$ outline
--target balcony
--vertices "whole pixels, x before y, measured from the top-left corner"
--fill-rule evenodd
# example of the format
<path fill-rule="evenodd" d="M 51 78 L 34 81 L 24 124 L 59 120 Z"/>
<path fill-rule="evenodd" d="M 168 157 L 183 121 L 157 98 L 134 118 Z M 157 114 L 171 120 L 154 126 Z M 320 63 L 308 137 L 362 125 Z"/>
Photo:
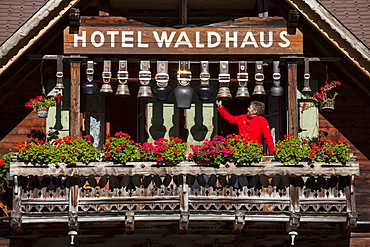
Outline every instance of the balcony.
<path fill-rule="evenodd" d="M 200 166 L 190 162 L 182 162 L 176 166 L 160 166 L 153 162 L 128 162 L 125 166 L 108 162 L 95 162 L 88 165 L 78 164 L 72 168 L 64 164 L 44 166 L 33 165 L 21 162 L 12 162 L 10 173 L 14 178 L 14 189 L 13 210 L 11 214 L 11 225 L 18 233 L 23 233 L 23 225 L 30 223 L 66 223 L 71 231 L 79 231 L 80 223 L 101 221 L 123 222 L 127 233 L 135 233 L 135 222 L 164 221 L 178 222 L 178 232 L 185 235 L 191 221 L 226 221 L 231 222 L 233 232 L 239 232 L 247 222 L 285 222 L 288 229 L 297 229 L 301 222 L 325 223 L 338 223 L 344 226 L 344 232 L 356 226 L 357 216 L 355 204 L 355 196 L 354 177 L 359 175 L 359 165 L 353 157 L 347 164 L 303 163 L 288 166 L 273 161 L 256 163 L 246 166 L 237 166 L 231 163 L 218 167 Z"/>

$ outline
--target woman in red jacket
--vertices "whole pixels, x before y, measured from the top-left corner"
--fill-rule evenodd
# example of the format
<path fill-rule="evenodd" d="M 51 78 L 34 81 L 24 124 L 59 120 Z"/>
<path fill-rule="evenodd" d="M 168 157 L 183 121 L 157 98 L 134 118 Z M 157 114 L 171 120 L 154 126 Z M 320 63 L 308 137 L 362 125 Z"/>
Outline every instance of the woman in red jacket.
<path fill-rule="evenodd" d="M 238 126 L 239 135 L 246 139 L 250 139 L 262 144 L 262 135 L 263 137 L 270 155 L 273 155 L 275 151 L 275 148 L 270 129 L 268 121 L 262 116 L 264 112 L 265 106 L 263 102 L 257 101 L 252 101 L 249 106 L 247 114 L 244 114 L 236 116 L 231 115 L 222 105 L 222 100 L 216 100 L 217 109 L 221 115 L 225 120 L 231 124 Z"/>

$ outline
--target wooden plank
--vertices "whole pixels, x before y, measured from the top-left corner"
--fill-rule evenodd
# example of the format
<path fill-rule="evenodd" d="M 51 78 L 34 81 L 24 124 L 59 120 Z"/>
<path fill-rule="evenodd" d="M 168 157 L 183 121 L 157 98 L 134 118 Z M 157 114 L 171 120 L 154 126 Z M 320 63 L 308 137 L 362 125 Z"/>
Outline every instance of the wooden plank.
<path fill-rule="evenodd" d="M 226 27 L 215 26 L 207 27 L 187 27 L 178 29 L 167 27 L 148 27 L 126 26 L 81 26 L 78 32 L 71 32 L 68 26 L 64 31 L 64 52 L 67 54 L 143 54 L 184 54 L 225 54 L 229 55 L 234 54 L 238 55 L 243 54 L 272 54 L 276 55 L 289 54 L 303 54 L 303 34 L 297 31 L 297 35 L 287 35 L 286 31 L 286 27 L 242 27 L 230 25 Z"/>
<path fill-rule="evenodd" d="M 80 73 L 81 61 L 70 61 L 71 65 L 71 80 L 70 101 L 70 136 L 75 137 L 81 137 L 81 132 L 80 127 L 81 129 L 80 108 Z"/>
<path fill-rule="evenodd" d="M 297 63 L 292 63 L 288 61 L 288 98 L 289 96 L 288 103 L 288 132 L 290 133 L 294 133 L 295 136 L 298 136 L 299 129 L 298 120 L 298 116 L 297 89 Z"/>
<path fill-rule="evenodd" d="M 277 162 L 268 162 L 254 163 L 250 166 L 238 167 L 231 163 L 228 163 L 227 166 L 211 167 L 200 166 L 190 162 L 182 162 L 176 166 L 157 166 L 155 162 L 128 162 L 125 166 L 121 165 L 116 165 L 111 162 L 95 162 L 88 165 L 79 164 L 75 167 L 67 167 L 67 165 L 62 163 L 57 165 L 51 164 L 48 166 L 43 166 L 30 164 L 26 164 L 22 162 L 11 162 L 10 175 L 19 175 L 26 176 L 30 175 L 41 176 L 57 176 L 61 175 L 70 176 L 88 176 L 93 175 L 97 176 L 114 175 L 114 176 L 127 175 L 131 176 L 136 175 L 142 175 L 146 176 L 154 174 L 160 175 L 177 175 L 188 174 L 192 175 L 205 174 L 209 175 L 213 174 L 226 175 L 232 174 L 237 175 L 242 175 L 255 176 L 259 175 L 274 176 L 317 176 L 324 175 L 328 176 L 333 175 L 345 176 L 350 175 L 359 175 L 359 163 L 351 161 L 344 166 L 340 164 L 333 165 L 329 165 L 322 163 L 315 163 L 311 164 L 305 163 L 298 165 L 285 166 Z"/>
<path fill-rule="evenodd" d="M 242 27 L 254 27 L 261 26 L 282 27 L 287 25 L 286 20 L 282 17 L 242 17 L 233 20 L 225 21 L 211 24 L 207 25 L 203 25 L 203 27 L 223 27 L 227 26 Z M 131 26 L 129 25 L 146 26 L 153 26 L 153 25 L 132 19 L 128 19 L 124 17 L 112 16 L 106 17 L 108 16 L 81 16 L 81 26 L 93 26 L 122 25 Z"/>

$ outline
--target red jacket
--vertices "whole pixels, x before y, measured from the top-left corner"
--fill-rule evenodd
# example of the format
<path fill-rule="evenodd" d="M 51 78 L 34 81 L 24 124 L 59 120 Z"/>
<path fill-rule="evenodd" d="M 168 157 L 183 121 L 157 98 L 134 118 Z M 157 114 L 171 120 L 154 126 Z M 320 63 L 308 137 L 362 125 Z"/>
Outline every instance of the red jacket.
<path fill-rule="evenodd" d="M 273 155 L 275 151 L 275 146 L 272 137 L 271 132 L 268 121 L 264 117 L 260 116 L 249 116 L 246 114 L 235 116 L 232 115 L 223 107 L 217 108 L 219 112 L 224 119 L 231 124 L 239 126 L 238 127 L 239 134 L 244 138 L 253 140 L 258 142 L 258 143 L 262 144 L 262 134 L 270 155 Z"/>

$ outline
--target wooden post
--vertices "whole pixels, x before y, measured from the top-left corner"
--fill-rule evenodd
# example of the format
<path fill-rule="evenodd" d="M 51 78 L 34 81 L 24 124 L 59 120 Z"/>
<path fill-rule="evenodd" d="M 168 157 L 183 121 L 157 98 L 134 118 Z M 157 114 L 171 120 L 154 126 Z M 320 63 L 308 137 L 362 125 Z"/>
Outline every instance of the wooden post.
<path fill-rule="evenodd" d="M 71 74 L 70 107 L 70 136 L 75 137 L 82 137 L 80 127 L 81 127 L 80 110 L 80 73 L 81 61 L 73 60 L 70 61 L 71 67 Z"/>
<path fill-rule="evenodd" d="M 69 204 L 68 221 L 68 225 L 70 230 L 79 231 L 78 214 L 78 205 L 79 193 L 79 189 L 78 185 L 73 185 L 75 186 L 70 187 L 69 196 Z"/>
<path fill-rule="evenodd" d="M 22 225 L 22 216 L 21 205 L 22 203 L 21 198 L 22 188 L 19 183 L 18 181 L 19 177 L 18 176 L 14 176 L 14 183 L 13 202 L 13 209 L 11 213 L 11 222 L 10 224 L 14 231 L 16 232 L 20 235 L 25 235 L 25 232 Z"/>
<path fill-rule="evenodd" d="M 291 177 L 290 180 L 289 194 L 290 196 L 290 213 L 291 213 L 289 226 L 287 227 L 287 231 L 289 228 L 289 231 L 293 229 L 295 229 L 299 227 L 300 217 L 300 202 L 299 197 L 300 191 L 299 182 L 299 178 L 297 177 Z"/>
<path fill-rule="evenodd" d="M 180 211 L 181 216 L 180 214 L 179 230 L 179 234 L 187 234 L 188 227 L 189 223 L 189 197 L 190 189 L 187 183 L 186 182 L 186 175 L 181 175 L 183 176 L 182 193 L 181 192 L 179 197 Z"/>
<path fill-rule="evenodd" d="M 346 194 L 346 199 L 347 217 L 347 221 L 346 223 L 342 223 L 340 227 L 340 233 L 343 235 L 347 235 L 351 230 L 357 226 L 358 211 L 357 213 L 356 210 L 356 204 L 354 188 L 354 175 L 345 178 L 349 180 L 349 182 L 344 189 Z"/>
<path fill-rule="evenodd" d="M 187 25 L 188 19 L 188 15 L 187 11 L 188 5 L 188 0 L 179 0 L 180 12 L 180 21 L 181 25 Z"/>
<path fill-rule="evenodd" d="M 298 111 L 297 94 L 296 89 L 297 91 L 297 61 L 295 60 L 287 60 L 288 66 L 287 64 L 288 70 L 288 91 L 287 89 L 288 97 L 288 110 L 287 108 L 288 116 L 288 134 L 293 133 L 294 133 L 294 136 L 298 136 Z"/>

